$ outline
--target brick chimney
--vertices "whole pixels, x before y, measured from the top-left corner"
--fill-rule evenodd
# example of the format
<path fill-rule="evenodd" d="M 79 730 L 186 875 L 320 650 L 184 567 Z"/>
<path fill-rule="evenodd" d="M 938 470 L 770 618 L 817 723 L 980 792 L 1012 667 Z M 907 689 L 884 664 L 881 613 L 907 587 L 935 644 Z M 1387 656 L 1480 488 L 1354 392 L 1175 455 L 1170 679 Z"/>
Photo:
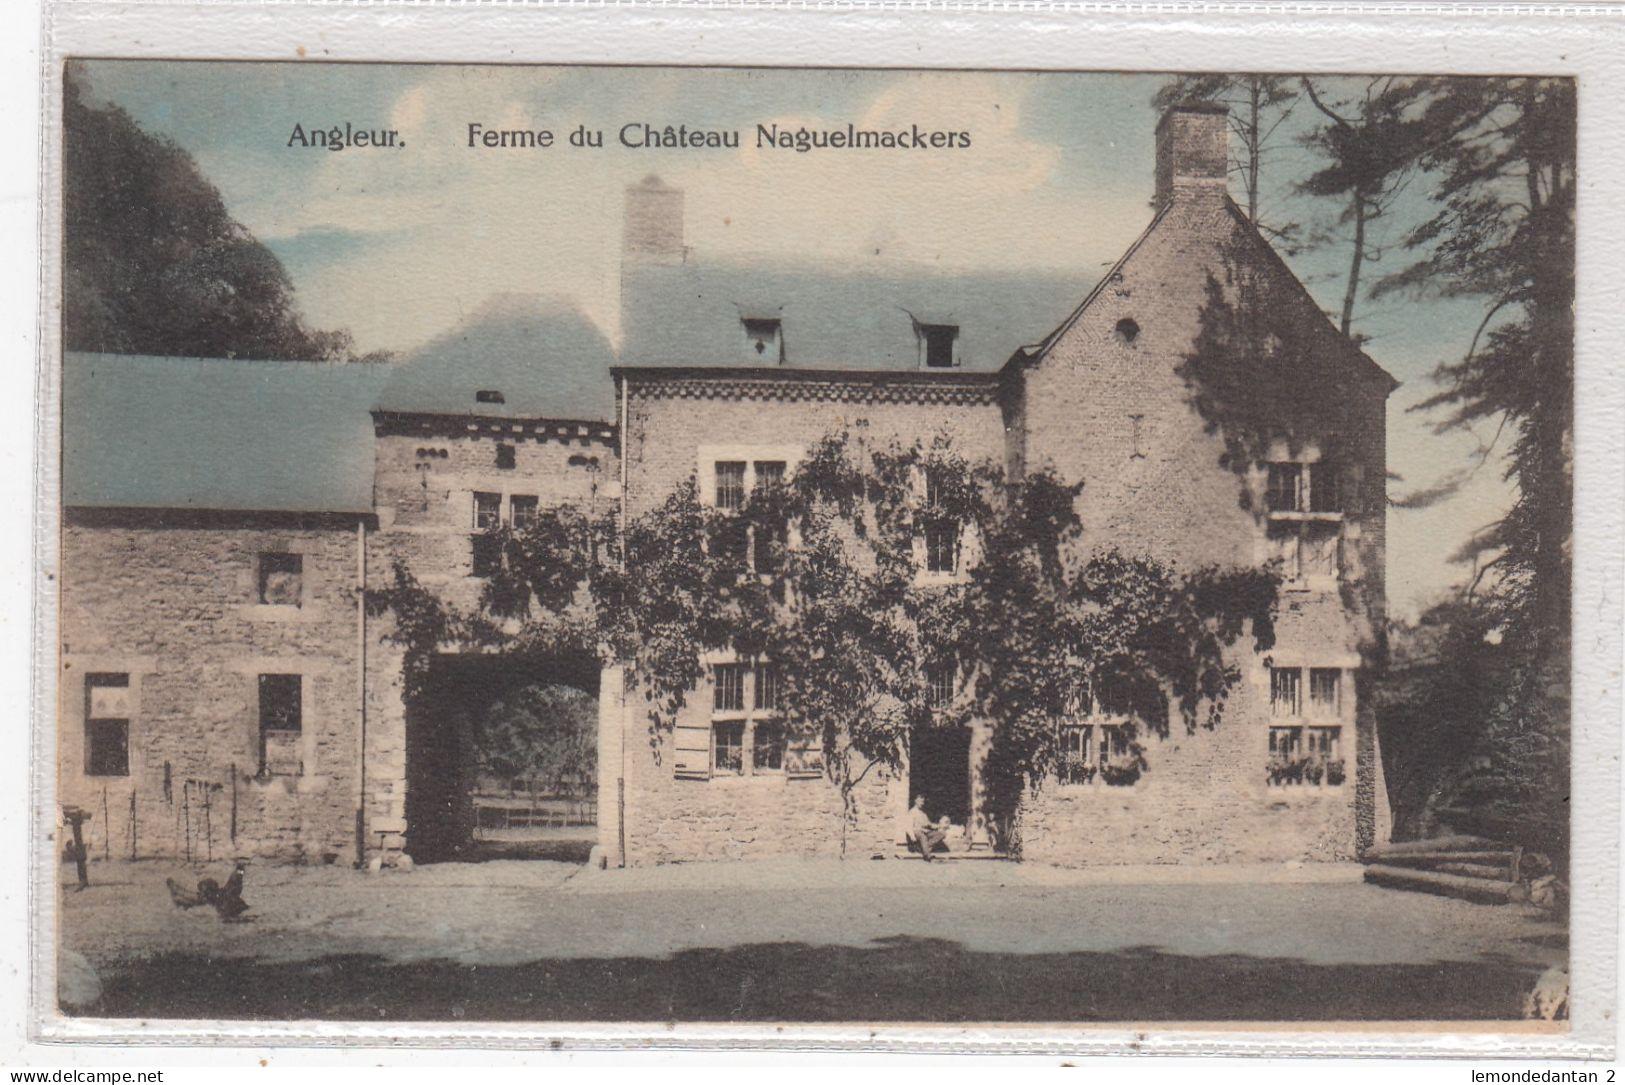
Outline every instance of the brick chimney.
<path fill-rule="evenodd" d="M 1200 189 L 1226 192 L 1228 163 L 1228 109 L 1222 105 L 1207 103 L 1190 103 L 1170 107 L 1163 115 L 1156 130 L 1155 206 L 1160 209 L 1177 195 Z"/>
<path fill-rule="evenodd" d="M 679 189 L 668 187 L 656 175 L 650 175 L 642 181 L 625 189 L 622 258 L 634 259 L 645 263 L 672 264 L 682 263 L 685 255 L 684 232 L 684 193 Z"/>

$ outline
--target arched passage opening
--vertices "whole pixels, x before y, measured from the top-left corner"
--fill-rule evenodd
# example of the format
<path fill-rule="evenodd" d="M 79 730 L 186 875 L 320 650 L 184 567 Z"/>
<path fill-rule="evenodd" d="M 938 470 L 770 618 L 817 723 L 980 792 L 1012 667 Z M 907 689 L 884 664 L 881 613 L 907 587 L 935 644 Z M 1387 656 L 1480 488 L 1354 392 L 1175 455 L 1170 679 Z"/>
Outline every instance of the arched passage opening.
<path fill-rule="evenodd" d="M 595 838 L 596 727 L 600 666 L 590 652 L 553 654 L 444 653 L 432 658 L 422 690 L 407 710 L 406 850 L 419 862 L 500 858 L 559 858 L 584 860 Z"/>

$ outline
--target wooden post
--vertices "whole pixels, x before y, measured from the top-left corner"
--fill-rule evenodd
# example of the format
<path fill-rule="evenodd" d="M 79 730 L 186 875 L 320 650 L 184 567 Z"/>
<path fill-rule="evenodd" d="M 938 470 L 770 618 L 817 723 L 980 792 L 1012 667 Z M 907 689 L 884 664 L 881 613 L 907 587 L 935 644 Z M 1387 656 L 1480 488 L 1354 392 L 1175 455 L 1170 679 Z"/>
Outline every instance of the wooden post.
<path fill-rule="evenodd" d="M 134 861 L 137 857 L 137 802 L 135 790 L 132 786 L 130 797 L 129 825 L 130 829 L 130 859 Z"/>

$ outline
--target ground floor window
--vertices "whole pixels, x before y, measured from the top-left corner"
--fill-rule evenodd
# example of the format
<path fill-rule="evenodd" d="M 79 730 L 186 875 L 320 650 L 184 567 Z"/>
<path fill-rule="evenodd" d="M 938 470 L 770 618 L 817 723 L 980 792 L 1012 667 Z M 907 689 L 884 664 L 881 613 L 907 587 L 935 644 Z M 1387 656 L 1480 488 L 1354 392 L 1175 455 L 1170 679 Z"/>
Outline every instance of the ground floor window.
<path fill-rule="evenodd" d="M 1346 765 L 1341 747 L 1342 726 L 1329 724 L 1305 724 L 1269 727 L 1267 779 L 1270 786 L 1339 786 L 1346 779 Z"/>
<path fill-rule="evenodd" d="M 96 776 L 129 776 L 129 674 L 95 673 L 86 675 L 85 752 L 86 774 Z"/>
<path fill-rule="evenodd" d="M 713 751 L 712 772 L 719 775 L 742 775 L 744 771 L 744 738 L 745 724 L 741 722 L 717 722 L 712 724 Z"/>
<path fill-rule="evenodd" d="M 295 674 L 261 674 L 259 680 L 260 776 L 287 775 L 296 776 L 304 774 L 302 742 L 302 676 Z"/>
<path fill-rule="evenodd" d="M 1129 728 L 1122 724 L 1089 723 L 1064 725 L 1061 730 L 1058 772 L 1062 784 L 1087 784 L 1099 779 L 1109 786 L 1132 786 L 1140 777 L 1141 765 Z"/>

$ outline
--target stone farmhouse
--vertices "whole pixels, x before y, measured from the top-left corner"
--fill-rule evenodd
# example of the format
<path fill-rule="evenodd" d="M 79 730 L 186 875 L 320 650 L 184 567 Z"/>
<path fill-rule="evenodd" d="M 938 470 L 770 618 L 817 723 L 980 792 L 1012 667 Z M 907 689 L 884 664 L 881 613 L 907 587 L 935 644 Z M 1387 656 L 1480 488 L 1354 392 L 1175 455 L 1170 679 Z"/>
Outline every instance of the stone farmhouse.
<path fill-rule="evenodd" d="M 627 190 L 623 243 L 623 340 L 618 350 L 568 306 L 486 313 L 495 338 L 453 335 L 395 366 L 359 366 L 71 355 L 64 359 L 58 801 L 90 811 L 92 854 L 194 857 L 251 854 L 344 863 L 403 847 L 420 860 L 457 856 L 471 834 L 467 724 L 472 711 L 540 677 L 598 698 L 597 837 L 610 865 L 795 854 L 893 854 L 913 795 L 960 827 L 962 845 L 986 846 L 978 773 L 990 723 L 916 733 L 900 772 L 874 771 L 861 785 L 855 829 L 814 759 L 785 748 L 772 666 L 707 658 L 710 678 L 653 748 L 645 710 L 618 668 L 584 657 L 548 661 L 545 676 L 489 653 L 446 651 L 431 667 L 432 696 L 409 704 L 391 616 L 368 614 L 360 587 L 385 587 L 398 561 L 446 601 L 472 606 L 495 558 L 482 531 L 564 503 L 635 519 L 692 476 L 704 500 L 729 508 L 759 479 L 791 471 L 810 444 L 833 430 L 860 428 L 877 440 L 950 434 L 960 452 L 1000 463 L 1010 478 L 1042 466 L 1084 484 L 1082 547 L 1102 542 L 1186 565 L 1279 563 L 1284 580 L 1275 647 L 1261 654 L 1246 639 L 1230 651 L 1242 677 L 1220 727 L 1147 738 L 1147 772 L 1119 772 L 1122 721 L 1093 715 L 1057 722 L 1067 755 L 1055 779 L 1029 790 L 1021 814 L 1023 858 L 1066 864 L 1330 860 L 1351 858 L 1387 833 L 1386 789 L 1366 687 L 1384 627 L 1385 403 L 1395 381 L 1338 332 L 1226 194 L 1226 116 L 1200 105 L 1168 111 L 1158 128 L 1154 201 L 1147 229 L 1102 279 L 929 275 L 708 261 L 685 245 L 682 193 L 652 178 Z M 1319 405 L 1312 418 L 1279 420 L 1302 437 L 1239 465 L 1195 399 L 1185 367 L 1215 293 L 1242 279 L 1268 284 L 1277 317 L 1309 341 Z M 925 575 L 962 575 L 960 546 L 926 543 Z"/>

